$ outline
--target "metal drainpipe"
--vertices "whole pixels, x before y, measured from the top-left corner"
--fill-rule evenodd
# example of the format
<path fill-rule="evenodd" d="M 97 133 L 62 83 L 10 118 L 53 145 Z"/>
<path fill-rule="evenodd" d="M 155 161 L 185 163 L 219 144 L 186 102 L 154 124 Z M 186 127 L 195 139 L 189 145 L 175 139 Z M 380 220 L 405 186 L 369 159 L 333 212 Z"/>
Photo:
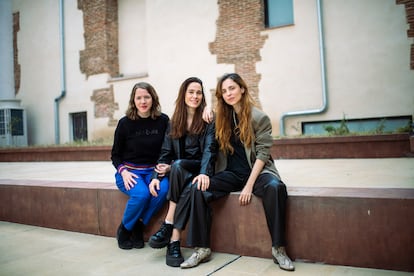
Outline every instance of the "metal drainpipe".
<path fill-rule="evenodd" d="M 322 108 L 299 111 L 294 111 L 283 113 L 280 120 L 280 135 L 285 136 L 285 132 L 284 119 L 287 117 L 306 115 L 319 114 L 324 112 L 327 110 L 328 106 L 326 78 L 325 60 L 324 39 L 323 26 L 322 17 L 322 13 L 321 0 L 317 0 L 317 15 L 318 19 L 319 41 L 320 58 L 321 70 L 321 80 L 322 84 L 323 102 Z"/>
<path fill-rule="evenodd" d="M 64 24 L 64 0 L 60 0 L 59 3 L 59 24 L 60 40 L 61 62 L 61 94 L 57 97 L 55 99 L 55 105 L 54 103 L 55 111 L 55 144 L 59 144 L 60 142 L 60 136 L 59 113 L 59 104 L 61 100 L 65 97 L 66 93 L 66 85 L 65 62 L 65 57 Z"/>

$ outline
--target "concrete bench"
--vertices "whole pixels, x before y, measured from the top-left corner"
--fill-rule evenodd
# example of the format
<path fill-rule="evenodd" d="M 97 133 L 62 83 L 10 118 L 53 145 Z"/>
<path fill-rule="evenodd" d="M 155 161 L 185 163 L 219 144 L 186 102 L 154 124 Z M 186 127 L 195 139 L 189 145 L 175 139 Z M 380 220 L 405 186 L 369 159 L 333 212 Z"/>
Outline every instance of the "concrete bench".
<path fill-rule="evenodd" d="M 288 188 L 287 235 L 288 245 L 287 250 L 292 259 L 300 261 L 404 271 L 414 271 L 414 189 L 322 188 L 297 188 Z M 113 183 L 97 183 L 85 182 L 6 180 L 0 181 L 0 220 L 52 228 L 114 237 L 123 212 L 127 197 L 118 191 Z M 255 197 L 247 207 L 241 207 L 238 203 L 238 194 L 234 193 L 213 203 L 212 250 L 216 252 L 271 258 L 271 244 L 261 200 Z M 145 239 L 155 232 L 162 222 L 166 212 L 166 205 L 154 218 L 145 231 Z"/>

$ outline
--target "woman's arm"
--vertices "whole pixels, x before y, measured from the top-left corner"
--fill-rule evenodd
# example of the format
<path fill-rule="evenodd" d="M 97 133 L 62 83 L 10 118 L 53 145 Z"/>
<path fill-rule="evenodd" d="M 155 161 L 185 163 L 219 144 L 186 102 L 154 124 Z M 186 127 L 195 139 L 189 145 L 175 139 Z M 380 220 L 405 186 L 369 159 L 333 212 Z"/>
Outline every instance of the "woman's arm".
<path fill-rule="evenodd" d="M 205 106 L 205 109 L 204 107 L 202 116 L 203 120 L 207 123 L 212 123 L 214 118 L 214 113 L 209 106 Z"/>
<path fill-rule="evenodd" d="M 121 119 L 118 123 L 117 127 L 114 134 L 114 141 L 113 146 L 111 152 L 111 159 L 113 164 L 117 171 L 122 177 L 124 185 L 126 190 L 130 190 L 136 183 L 137 175 L 129 171 L 123 164 L 123 155 L 125 146 L 126 136 L 125 121 Z"/>
<path fill-rule="evenodd" d="M 205 135 L 204 133 L 203 138 L 202 147 L 203 153 L 201 161 L 200 174 L 204 174 L 208 176 L 212 176 L 214 174 L 214 170 L 217 152 L 218 145 L 215 136 L 215 126 L 214 121 L 206 126 Z"/>
<path fill-rule="evenodd" d="M 239 201 L 240 205 L 246 205 L 250 203 L 252 196 L 252 194 L 253 188 L 257 178 L 263 169 L 264 168 L 265 162 L 259 159 L 256 159 L 253 165 L 251 172 L 247 181 L 239 196 Z"/>
<path fill-rule="evenodd" d="M 169 125 L 166 132 L 165 133 L 164 140 L 161 148 L 160 155 L 159 160 L 158 158 L 157 164 L 162 164 L 166 165 L 167 164 L 169 165 L 172 161 L 176 153 L 174 152 L 173 143 L 170 135 L 171 124 L 169 124 Z M 158 169 L 154 170 L 153 175 L 152 173 L 151 179 L 157 179 L 155 178 L 162 177 L 166 172 L 167 171 L 162 172 L 160 166 L 158 166 Z"/>
<path fill-rule="evenodd" d="M 254 141 L 254 148 L 255 152 L 254 153 L 256 158 L 261 160 L 265 162 L 271 158 L 271 148 L 273 144 L 272 129 L 270 118 L 264 113 L 256 111 L 253 117 Z"/>
<path fill-rule="evenodd" d="M 123 120 L 121 119 L 118 123 L 114 133 L 114 140 L 111 152 L 111 157 L 112 163 L 116 170 L 120 173 L 120 171 L 119 170 L 123 163 L 122 157 L 122 153 L 125 146 L 126 135 L 124 134 L 122 130 Z"/>
<path fill-rule="evenodd" d="M 253 163 L 251 172 L 245 186 L 241 192 L 239 197 L 239 201 L 241 205 L 246 205 L 250 203 L 252 196 L 253 188 L 257 178 L 264 168 L 267 161 L 270 157 L 270 150 L 273 143 L 273 139 L 271 135 L 272 129 L 270 119 L 265 113 L 255 110 L 252 118 L 253 122 L 254 136 L 253 146 L 255 159 Z"/>

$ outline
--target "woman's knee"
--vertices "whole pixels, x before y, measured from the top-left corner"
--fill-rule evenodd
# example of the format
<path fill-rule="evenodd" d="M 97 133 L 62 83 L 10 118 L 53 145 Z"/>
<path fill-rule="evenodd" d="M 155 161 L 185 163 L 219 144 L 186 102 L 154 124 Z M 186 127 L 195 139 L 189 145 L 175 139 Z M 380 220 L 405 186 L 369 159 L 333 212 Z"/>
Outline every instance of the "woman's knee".
<path fill-rule="evenodd" d="M 183 161 L 180 159 L 176 160 L 171 164 L 171 173 L 178 171 L 181 171 L 183 168 Z"/>
<path fill-rule="evenodd" d="M 148 188 L 143 183 L 137 182 L 134 187 L 130 190 L 129 191 L 130 198 L 133 198 L 139 200 L 150 200 L 148 199 L 152 196 L 151 195 Z"/>
<path fill-rule="evenodd" d="M 286 191 L 286 187 L 284 183 L 280 180 L 276 178 L 274 178 L 269 182 L 269 186 L 278 191 L 279 192 L 281 192 Z"/>
<path fill-rule="evenodd" d="M 276 181 L 272 181 L 270 186 L 273 191 L 272 195 L 273 194 L 274 194 L 276 198 L 280 199 L 278 200 L 286 199 L 287 197 L 287 191 L 286 186 L 283 182 L 276 179 Z"/>
<path fill-rule="evenodd" d="M 168 179 L 165 179 L 160 182 L 160 189 L 156 192 L 158 192 L 158 196 L 166 197 L 168 193 L 169 189 L 169 183 Z"/>

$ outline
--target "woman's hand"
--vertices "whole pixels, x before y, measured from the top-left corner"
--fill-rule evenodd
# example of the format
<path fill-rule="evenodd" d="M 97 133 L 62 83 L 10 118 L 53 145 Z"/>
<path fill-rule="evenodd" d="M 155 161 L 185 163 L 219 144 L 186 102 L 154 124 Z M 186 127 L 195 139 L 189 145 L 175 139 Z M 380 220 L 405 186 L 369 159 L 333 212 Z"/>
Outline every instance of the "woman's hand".
<path fill-rule="evenodd" d="M 158 179 L 152 179 L 149 185 L 149 190 L 152 196 L 156 197 L 158 196 L 158 192 L 156 192 L 160 190 L 160 180 Z"/>
<path fill-rule="evenodd" d="M 263 169 L 265 164 L 264 161 L 260 160 L 261 159 L 256 159 L 253 165 L 252 170 L 246 183 L 240 194 L 239 198 L 239 202 L 241 206 L 243 206 L 247 205 L 251 202 L 252 196 L 252 191 L 257 178 L 260 173 Z"/>
<path fill-rule="evenodd" d="M 136 182 L 135 178 L 137 178 L 139 177 L 135 174 L 127 170 L 123 170 L 121 174 L 121 175 L 123 179 L 124 185 L 126 190 L 129 190 L 134 187 L 137 182 Z"/>
<path fill-rule="evenodd" d="M 241 206 L 243 206 L 247 205 L 251 202 L 252 196 L 252 186 L 246 184 L 242 191 L 241 192 L 239 198 L 239 202 Z"/>
<path fill-rule="evenodd" d="M 198 183 L 197 184 L 197 189 L 202 191 L 206 191 L 208 189 L 210 182 L 209 176 L 208 176 L 204 174 L 200 174 L 194 178 L 192 182 L 192 184 Z"/>
<path fill-rule="evenodd" d="M 209 106 L 206 106 L 203 111 L 202 117 L 205 122 L 210 123 L 213 121 L 214 115 L 213 111 L 211 110 Z"/>
<path fill-rule="evenodd" d="M 154 170 L 157 172 L 160 177 L 163 177 L 164 176 L 170 171 L 171 167 L 170 165 L 166 164 L 157 164 Z"/>

